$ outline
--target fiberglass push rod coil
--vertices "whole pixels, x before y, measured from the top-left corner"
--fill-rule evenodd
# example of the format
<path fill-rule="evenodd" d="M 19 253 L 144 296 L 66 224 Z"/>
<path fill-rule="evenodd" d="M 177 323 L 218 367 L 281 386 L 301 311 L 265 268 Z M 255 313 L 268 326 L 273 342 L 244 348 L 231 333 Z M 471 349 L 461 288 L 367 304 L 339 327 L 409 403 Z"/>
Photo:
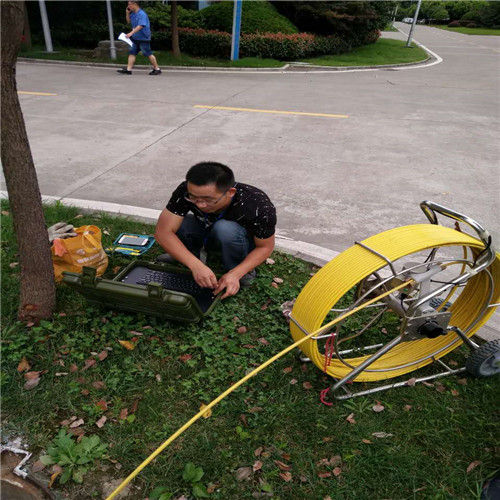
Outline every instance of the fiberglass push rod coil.
<path fill-rule="evenodd" d="M 384 268 L 394 274 L 399 259 L 421 252 L 446 252 L 452 247 L 459 249 L 465 255 L 468 251 L 474 264 L 485 251 L 492 250 L 489 268 L 474 272 L 460 286 L 460 295 L 449 305 L 449 325 L 457 327 L 470 337 L 488 320 L 495 310 L 490 304 L 497 303 L 500 296 L 500 254 L 495 254 L 490 247 L 491 240 L 487 243 L 456 230 L 437 225 L 436 218 L 434 224 L 421 224 L 396 228 L 371 237 L 341 253 L 315 274 L 300 293 L 292 310 L 290 328 L 294 340 L 304 339 L 307 332 L 317 331 L 341 298 L 352 292 L 356 286 L 368 282 Z M 357 382 L 374 381 L 396 377 L 420 368 L 443 356 L 458 347 L 463 341 L 455 332 L 448 330 L 446 334 L 431 338 L 424 337 L 409 339 L 395 346 L 371 364 L 353 379 Z M 323 340 L 314 336 L 301 344 L 300 348 L 320 369 L 336 379 L 341 379 L 371 356 L 360 355 L 359 348 L 350 352 L 357 355 L 351 358 L 334 356 L 325 361 L 329 347 Z M 425 210 L 425 204 L 447 210 L 430 202 L 423 202 L 421 207 Z M 451 295 L 449 290 L 444 295 L 446 302 Z M 461 221 L 468 223 L 468 218 L 463 215 Z M 462 270 L 466 267 L 463 263 L 457 262 Z M 432 264 L 424 262 L 420 267 Z M 384 342 L 391 341 L 390 335 Z M 439 281 L 439 273 L 435 278 Z"/>

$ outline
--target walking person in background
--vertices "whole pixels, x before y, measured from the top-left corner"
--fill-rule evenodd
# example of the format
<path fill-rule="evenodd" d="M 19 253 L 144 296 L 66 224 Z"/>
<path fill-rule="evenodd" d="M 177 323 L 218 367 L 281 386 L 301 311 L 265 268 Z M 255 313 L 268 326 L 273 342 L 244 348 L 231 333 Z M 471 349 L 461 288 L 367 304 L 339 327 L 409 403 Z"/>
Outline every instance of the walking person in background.
<path fill-rule="evenodd" d="M 153 69 L 148 75 L 160 75 L 161 71 L 154 56 L 150 46 L 151 35 L 150 24 L 148 16 L 140 7 L 139 2 L 135 1 L 128 1 L 128 5 L 126 9 L 126 22 L 132 25 L 132 29 L 126 36 L 133 44 L 129 52 L 127 67 L 116 71 L 119 73 L 131 75 L 133 66 L 135 62 L 137 54 L 141 51 L 151 62 Z"/>

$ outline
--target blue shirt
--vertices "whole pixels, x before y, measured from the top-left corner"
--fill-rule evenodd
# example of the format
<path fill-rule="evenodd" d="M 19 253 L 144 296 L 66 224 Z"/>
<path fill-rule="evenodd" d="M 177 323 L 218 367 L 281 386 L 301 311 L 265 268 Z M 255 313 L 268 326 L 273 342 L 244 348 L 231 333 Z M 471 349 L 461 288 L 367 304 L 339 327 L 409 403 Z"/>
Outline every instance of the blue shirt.
<path fill-rule="evenodd" d="M 132 40 L 143 41 L 150 41 L 151 37 L 150 23 L 147 14 L 140 8 L 136 13 L 131 11 L 129 15 L 131 23 L 133 29 L 140 25 L 144 27 L 140 31 L 136 33 L 132 36 Z"/>

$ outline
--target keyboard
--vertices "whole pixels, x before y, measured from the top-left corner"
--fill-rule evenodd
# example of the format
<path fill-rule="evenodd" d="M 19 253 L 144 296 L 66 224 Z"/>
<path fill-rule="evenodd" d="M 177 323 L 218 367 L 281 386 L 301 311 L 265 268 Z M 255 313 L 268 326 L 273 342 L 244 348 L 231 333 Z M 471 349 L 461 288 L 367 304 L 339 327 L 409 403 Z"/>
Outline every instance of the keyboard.
<path fill-rule="evenodd" d="M 137 284 L 146 285 L 152 282 L 160 284 L 164 289 L 185 293 L 191 295 L 198 295 L 208 290 L 200 287 L 194 280 L 194 279 L 188 276 L 183 276 L 179 274 L 163 271 L 149 270 L 141 279 L 136 282 Z"/>

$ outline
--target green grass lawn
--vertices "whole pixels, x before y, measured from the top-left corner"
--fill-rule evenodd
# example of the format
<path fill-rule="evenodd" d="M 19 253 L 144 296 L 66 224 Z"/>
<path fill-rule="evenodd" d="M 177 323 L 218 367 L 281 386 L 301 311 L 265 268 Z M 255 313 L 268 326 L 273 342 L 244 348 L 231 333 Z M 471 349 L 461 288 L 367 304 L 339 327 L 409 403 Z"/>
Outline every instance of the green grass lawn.
<path fill-rule="evenodd" d="M 428 57 L 425 51 L 414 45 L 411 49 L 405 48 L 405 42 L 399 40 L 379 39 L 376 43 L 354 49 L 351 53 L 339 55 L 305 59 L 304 61 L 313 64 L 331 66 L 356 66 L 396 64 L 423 61 Z M 250 68 L 269 67 L 282 67 L 287 63 L 273 59 L 249 58 L 243 58 L 237 61 L 192 57 L 184 54 L 179 58 L 174 58 L 170 52 L 161 51 L 154 52 L 161 67 L 172 66 L 229 67 L 246 67 Z M 115 62 L 108 59 L 97 59 L 92 56 L 92 51 L 72 49 L 56 49 L 58 53 L 46 54 L 41 46 L 28 51 L 24 50 L 19 53 L 20 57 L 40 59 L 109 63 L 113 62 L 126 65 L 127 56 L 119 56 Z M 139 54 L 136 64 L 149 64 L 148 59 Z"/>
<path fill-rule="evenodd" d="M 463 27 L 451 28 L 445 25 L 431 25 L 433 27 L 441 29 L 460 33 L 470 35 L 483 35 L 500 36 L 500 29 L 484 28 L 471 28 Z"/>
<path fill-rule="evenodd" d="M 94 306 L 63 284 L 57 287 L 57 310 L 52 318 L 31 327 L 16 321 L 19 287 L 18 257 L 8 202 L 2 201 L 1 229 L 2 285 L 2 417 L 3 439 L 20 435 L 37 460 L 60 430 L 69 426 L 71 417 L 84 420 L 77 428 L 109 445 L 104 458 L 87 462 L 83 484 L 55 482 L 55 490 L 74 500 L 102 497 L 101 484 L 114 478 L 124 478 L 177 429 L 197 413 L 202 403 L 208 403 L 258 364 L 290 345 L 291 337 L 279 305 L 295 297 L 317 268 L 296 258 L 275 251 L 275 263 L 262 265 L 254 286 L 219 304 L 203 325 L 184 324 Z M 211 418 L 199 420 L 137 476 L 127 499 L 145 499 L 157 488 L 163 488 L 164 499 L 184 496 L 202 498 L 208 488 L 209 498 L 231 500 L 259 498 L 286 499 L 425 499 L 462 500 L 479 499 L 482 483 L 497 472 L 499 452 L 499 378 L 475 379 L 467 376 L 444 378 L 441 386 L 416 385 L 325 406 L 319 402 L 319 392 L 332 382 L 318 369 L 289 354 L 252 379 L 214 408 Z M 77 225 L 94 224 L 102 228 L 105 247 L 121 232 L 151 233 L 154 227 L 102 214 L 79 216 L 78 209 L 57 205 L 45 208 L 47 226 L 64 219 Z M 17 369 L 24 356 L 33 371 L 41 372 L 39 385 L 30 390 L 24 390 L 25 378 Z M 110 276 L 130 261 L 124 257 L 112 256 L 106 275 Z M 453 365 L 463 363 L 466 350 L 461 348 L 446 357 Z M 49 466 L 36 476 L 47 481 L 52 471 Z M 378 414 L 371 409 L 378 400 L 386 408 Z M 274 276 L 284 280 L 277 288 L 270 285 Z M 130 341 L 134 350 L 125 349 L 119 341 Z M 391 434 L 383 439 L 372 436 L 376 432 Z M 100 429 L 96 424 L 104 415 L 107 420 Z M 156 246 L 148 256 L 152 257 L 162 251 Z M 418 374 L 426 374 L 432 368 L 423 368 Z M 353 412 L 355 424 L 346 420 Z M 355 384 L 367 389 L 370 384 Z"/>
<path fill-rule="evenodd" d="M 374 44 L 357 48 L 350 53 L 331 56 L 323 56 L 315 58 L 305 59 L 311 64 L 327 66 L 360 66 L 385 65 L 418 62 L 426 60 L 428 57 L 427 53 L 422 49 L 413 44 L 411 48 L 406 48 L 406 42 L 399 40 L 387 39 L 381 38 Z"/>

